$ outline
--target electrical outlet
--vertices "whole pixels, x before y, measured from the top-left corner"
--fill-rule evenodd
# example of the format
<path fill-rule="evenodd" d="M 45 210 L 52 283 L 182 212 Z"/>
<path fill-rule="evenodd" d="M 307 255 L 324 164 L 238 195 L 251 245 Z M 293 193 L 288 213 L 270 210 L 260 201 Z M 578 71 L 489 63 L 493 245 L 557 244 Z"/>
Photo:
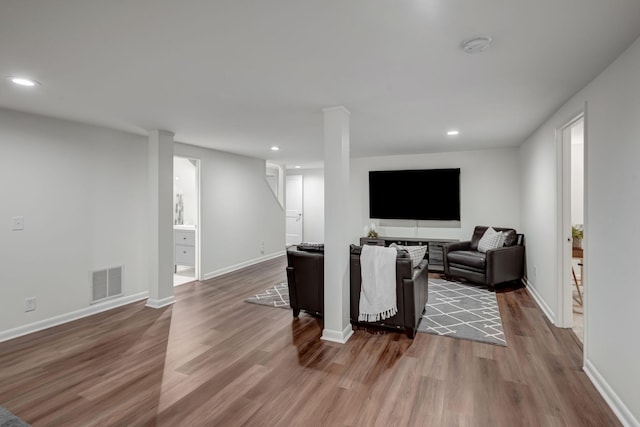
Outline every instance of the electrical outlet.
<path fill-rule="evenodd" d="M 12 231 L 19 231 L 24 230 L 24 217 L 20 216 L 16 217 L 12 217 Z"/>
<path fill-rule="evenodd" d="M 535 279 L 537 275 L 537 266 L 534 265 L 533 269 L 533 273 Z"/>
<path fill-rule="evenodd" d="M 30 297 L 25 299 L 25 312 L 35 311 L 36 307 L 36 298 L 34 297 Z"/>

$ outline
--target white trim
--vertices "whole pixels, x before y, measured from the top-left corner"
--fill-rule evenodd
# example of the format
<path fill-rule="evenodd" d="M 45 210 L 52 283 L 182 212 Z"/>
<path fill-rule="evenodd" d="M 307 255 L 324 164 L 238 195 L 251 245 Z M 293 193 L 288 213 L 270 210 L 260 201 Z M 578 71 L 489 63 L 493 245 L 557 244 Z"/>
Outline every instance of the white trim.
<path fill-rule="evenodd" d="M 522 281 L 526 288 L 529 293 L 539 307 L 543 312 L 547 318 L 551 321 L 552 324 L 556 325 L 555 317 L 553 312 L 544 299 L 540 295 L 535 287 L 530 283 L 525 276 Z"/>
<path fill-rule="evenodd" d="M 624 403 L 609 385 L 595 367 L 589 360 L 585 360 L 583 370 L 618 418 L 625 427 L 640 427 L 640 423 Z"/>
<path fill-rule="evenodd" d="M 95 304 L 81 309 L 28 324 L 4 331 L 0 331 L 0 342 L 6 341 L 12 339 L 69 322 L 93 315 L 122 306 L 146 299 L 149 293 L 145 291 L 139 293 Z"/>
<path fill-rule="evenodd" d="M 157 309 L 165 307 L 171 305 L 176 302 L 174 296 L 170 296 L 162 299 L 148 299 L 146 305 L 146 307 Z"/>
<path fill-rule="evenodd" d="M 240 269 L 256 264 L 285 255 L 287 251 L 284 250 L 249 260 L 217 270 L 204 274 L 202 280 L 208 280 Z"/>
<path fill-rule="evenodd" d="M 341 331 L 331 330 L 327 329 L 323 329 L 321 340 L 343 344 L 345 344 L 348 340 L 353 334 L 354 332 L 350 323 Z"/>
<path fill-rule="evenodd" d="M 589 294 L 590 285 L 589 280 L 589 268 L 590 264 L 589 259 L 589 229 L 588 224 L 590 224 L 589 217 L 589 209 L 587 209 L 589 198 L 589 176 L 588 147 L 589 143 L 588 120 L 588 102 L 585 100 L 582 119 L 583 121 L 583 182 L 583 212 L 584 216 L 583 220 L 584 224 L 583 231 L 583 266 L 581 272 L 582 289 L 583 295 L 583 325 L 584 329 L 583 344 L 583 361 L 588 360 L 589 350 L 589 334 L 587 333 L 590 329 L 590 316 L 591 311 L 589 303 L 590 299 Z"/>
<path fill-rule="evenodd" d="M 570 124 L 557 128 L 555 133 L 556 145 L 556 164 L 557 168 L 556 187 L 556 239 L 556 276 L 556 326 L 564 328 L 572 326 L 573 321 L 570 308 L 567 304 L 567 293 L 571 297 L 571 237 L 569 233 L 571 221 L 571 155 Z"/>

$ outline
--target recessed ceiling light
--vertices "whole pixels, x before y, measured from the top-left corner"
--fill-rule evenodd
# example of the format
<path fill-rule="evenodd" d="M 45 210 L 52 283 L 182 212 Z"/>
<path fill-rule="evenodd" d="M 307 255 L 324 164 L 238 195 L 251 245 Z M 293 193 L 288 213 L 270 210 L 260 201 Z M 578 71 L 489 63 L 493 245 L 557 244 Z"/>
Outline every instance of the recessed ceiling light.
<path fill-rule="evenodd" d="M 459 131 L 457 130 L 451 130 L 447 132 L 447 135 L 450 136 L 454 136 L 459 135 Z"/>
<path fill-rule="evenodd" d="M 299 165 L 295 165 L 294 167 L 295 169 L 299 169 L 302 167 Z"/>
<path fill-rule="evenodd" d="M 22 86 L 31 87 L 39 86 L 41 84 L 40 83 L 34 80 L 22 77 L 11 77 L 9 78 L 14 84 Z"/>
<path fill-rule="evenodd" d="M 492 38 L 488 36 L 479 36 L 462 42 L 462 48 L 466 53 L 473 54 L 482 52 L 490 47 L 492 40 Z"/>
<path fill-rule="evenodd" d="M 178 175 L 177 177 L 176 175 L 175 180 L 179 180 L 180 179 Z"/>
<path fill-rule="evenodd" d="M 279 151 L 280 149 L 280 147 L 276 146 L 272 146 L 271 149 L 273 151 Z"/>

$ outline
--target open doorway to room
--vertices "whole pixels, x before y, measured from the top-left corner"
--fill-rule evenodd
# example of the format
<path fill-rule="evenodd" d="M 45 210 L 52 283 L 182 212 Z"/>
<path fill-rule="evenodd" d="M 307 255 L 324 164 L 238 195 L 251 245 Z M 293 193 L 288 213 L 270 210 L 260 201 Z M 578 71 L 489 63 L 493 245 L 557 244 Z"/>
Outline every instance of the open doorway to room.
<path fill-rule="evenodd" d="M 200 250 L 199 227 L 199 160 L 174 156 L 174 182 L 173 187 L 174 203 L 173 208 L 174 238 L 174 287 L 199 279 L 199 256 Z"/>
<path fill-rule="evenodd" d="M 558 191 L 559 220 L 559 287 L 558 299 L 559 303 L 559 326 L 571 327 L 580 341 L 584 341 L 584 323 L 585 310 L 584 287 L 585 282 L 584 255 L 585 248 L 583 239 L 586 222 L 584 212 L 585 187 L 584 182 L 585 170 L 584 147 L 584 114 L 580 113 L 559 130 L 559 187 Z"/>
<path fill-rule="evenodd" d="M 571 147 L 571 208 L 572 242 L 571 278 L 572 284 L 572 310 L 573 324 L 572 328 L 580 341 L 584 342 L 584 305 L 583 290 L 584 262 L 583 251 L 584 215 L 584 121 L 581 117 L 570 129 Z"/>
<path fill-rule="evenodd" d="M 289 205 L 286 207 L 288 226 L 293 223 L 294 230 L 287 228 L 286 242 L 293 245 L 293 235 L 297 236 L 300 232 L 297 226 L 302 228 L 301 235 L 294 240 L 303 239 L 308 243 L 324 243 L 324 170 L 320 167 L 301 168 L 292 166 L 287 169 L 287 179 L 292 181 L 287 181 L 287 200 L 289 204 L 293 200 L 297 207 Z M 300 209 L 300 199 L 303 203 Z M 291 195 L 289 191 L 296 194 Z"/>

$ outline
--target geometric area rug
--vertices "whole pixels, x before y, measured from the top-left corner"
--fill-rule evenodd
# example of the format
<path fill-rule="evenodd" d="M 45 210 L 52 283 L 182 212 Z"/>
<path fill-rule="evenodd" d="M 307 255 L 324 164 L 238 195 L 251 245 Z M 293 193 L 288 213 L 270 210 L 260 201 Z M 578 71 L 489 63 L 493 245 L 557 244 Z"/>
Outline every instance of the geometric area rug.
<path fill-rule="evenodd" d="M 428 298 L 423 317 L 418 326 L 418 332 L 448 336 L 493 344 L 502 346 L 506 346 L 503 327 L 495 293 L 484 287 L 439 279 L 429 279 Z"/>
<path fill-rule="evenodd" d="M 289 292 L 287 283 L 280 283 L 245 300 L 245 302 L 286 309 L 290 309 L 289 300 Z"/>
<path fill-rule="evenodd" d="M 423 317 L 418 326 L 418 332 L 455 337 L 493 344 L 502 346 L 506 346 L 502 324 L 495 293 L 489 291 L 483 287 L 438 279 L 430 279 L 428 291 L 429 297 Z M 245 302 L 279 308 L 290 309 L 288 287 L 287 283 L 280 283 L 246 299 Z"/>
<path fill-rule="evenodd" d="M 28 424 L 4 408 L 0 407 L 0 427 L 29 427 L 29 424 Z"/>

